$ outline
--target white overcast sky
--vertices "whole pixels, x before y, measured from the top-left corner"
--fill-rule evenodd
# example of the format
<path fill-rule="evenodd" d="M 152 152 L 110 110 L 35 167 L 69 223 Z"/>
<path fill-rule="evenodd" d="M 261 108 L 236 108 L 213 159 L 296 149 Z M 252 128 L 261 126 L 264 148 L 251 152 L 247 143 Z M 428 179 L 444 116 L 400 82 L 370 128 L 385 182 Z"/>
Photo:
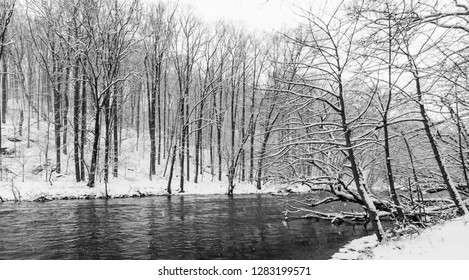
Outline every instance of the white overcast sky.
<path fill-rule="evenodd" d="M 295 25 L 299 20 L 296 14 L 299 10 L 295 6 L 299 6 L 305 9 L 311 7 L 316 12 L 320 13 L 325 10 L 329 11 L 333 10 L 341 0 L 179 0 L 180 5 L 191 5 L 194 9 L 196 14 L 201 18 L 207 21 L 215 21 L 221 19 L 231 20 L 239 22 L 243 22 L 249 27 L 254 29 L 267 30 L 276 29 L 284 25 L 291 26 Z M 152 2 L 157 0 L 147 0 L 147 2 Z M 166 0 L 171 2 L 177 0 Z"/>

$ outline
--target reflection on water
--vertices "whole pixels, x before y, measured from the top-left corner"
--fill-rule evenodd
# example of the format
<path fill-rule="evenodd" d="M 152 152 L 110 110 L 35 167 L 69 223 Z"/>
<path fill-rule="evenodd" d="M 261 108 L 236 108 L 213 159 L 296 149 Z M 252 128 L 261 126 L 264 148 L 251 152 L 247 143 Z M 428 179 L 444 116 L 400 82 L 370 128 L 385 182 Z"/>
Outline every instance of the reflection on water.
<path fill-rule="evenodd" d="M 131 199 L 67 201 L 55 201 L 44 203 L 0 203 L 0 259 L 327 259 L 347 242 L 355 238 L 368 234 L 363 227 L 335 226 L 326 221 L 308 220 L 298 220 L 285 222 L 279 202 L 287 198 L 253 195 L 231 197 L 219 196 L 184 196 Z"/>

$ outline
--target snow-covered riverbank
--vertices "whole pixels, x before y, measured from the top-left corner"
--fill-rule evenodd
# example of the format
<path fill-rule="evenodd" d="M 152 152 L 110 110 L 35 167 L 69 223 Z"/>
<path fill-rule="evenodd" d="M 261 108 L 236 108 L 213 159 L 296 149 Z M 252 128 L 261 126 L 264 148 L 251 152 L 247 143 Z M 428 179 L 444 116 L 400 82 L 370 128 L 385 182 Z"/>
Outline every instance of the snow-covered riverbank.
<path fill-rule="evenodd" d="M 379 245 L 375 235 L 369 236 L 354 240 L 345 246 L 331 258 L 336 259 L 384 259 L 407 260 L 469 260 L 469 220 L 464 218 L 458 218 L 453 220 L 447 221 L 441 224 L 437 224 L 418 233 L 407 235 L 397 240 L 389 241 Z"/>
<path fill-rule="evenodd" d="M 5 137 L 3 148 L 9 152 L 3 155 L 0 166 L 0 201 L 36 201 L 58 199 L 79 199 L 104 198 L 106 194 L 102 166 L 104 166 L 101 159 L 96 179 L 96 185 L 93 189 L 86 186 L 89 177 L 85 178 L 86 182 L 76 183 L 72 152 L 62 158 L 62 171 L 59 175 L 51 171 L 51 167 L 55 164 L 50 157 L 51 150 L 46 158 L 47 150 L 54 145 L 53 135 L 47 135 L 48 128 L 46 122 L 41 122 L 38 130 L 35 125 L 31 127 L 31 141 L 18 137 L 14 126 L 9 124 L 2 126 L 2 132 Z M 119 177 L 110 176 L 107 191 L 110 198 L 165 195 L 169 177 L 168 158 L 162 159 L 161 164 L 156 166 L 156 174 L 152 175 L 152 180 L 149 179 L 150 162 L 149 157 L 149 146 L 144 137 L 137 138 L 136 132 L 131 129 L 123 129 L 119 160 Z M 203 166 L 202 171 L 198 178 L 199 183 L 194 183 L 195 169 L 191 161 L 189 181 L 184 182 L 184 195 L 191 195 L 226 194 L 228 187 L 226 173 L 222 172 L 222 181 L 218 181 L 218 173 L 211 175 L 210 165 Z M 298 185 L 288 185 L 269 182 L 264 183 L 261 190 L 257 190 L 255 183 L 244 182 L 237 182 L 233 194 L 254 194 L 298 192 L 309 192 L 309 187 Z M 179 167 L 175 166 L 171 190 L 173 195 L 179 195 Z M 85 157 L 85 162 L 90 162 L 91 147 L 87 146 Z M 72 147 L 67 147 L 70 152 Z"/>
<path fill-rule="evenodd" d="M 13 184 L 10 182 L 0 182 L 0 199 L 4 201 L 38 201 L 60 199 L 82 199 L 105 198 L 105 183 L 98 183 L 95 188 L 88 188 L 85 183 L 77 183 L 65 178 L 56 180 L 52 185 L 48 182 L 16 182 Z M 151 180 L 126 180 L 112 179 L 108 185 L 108 195 L 112 198 L 166 195 L 167 180 L 163 179 Z M 310 188 L 295 185 L 293 186 L 274 184 L 265 184 L 260 191 L 253 184 L 245 183 L 238 183 L 235 188 L 234 194 L 282 194 L 303 192 L 307 192 Z M 184 195 L 202 195 L 217 194 L 222 195 L 227 193 L 227 182 L 213 181 L 215 182 L 204 182 L 196 184 L 190 182 L 186 182 Z M 175 195 L 181 195 L 177 189 L 178 181 L 173 181 L 172 193 Z"/>

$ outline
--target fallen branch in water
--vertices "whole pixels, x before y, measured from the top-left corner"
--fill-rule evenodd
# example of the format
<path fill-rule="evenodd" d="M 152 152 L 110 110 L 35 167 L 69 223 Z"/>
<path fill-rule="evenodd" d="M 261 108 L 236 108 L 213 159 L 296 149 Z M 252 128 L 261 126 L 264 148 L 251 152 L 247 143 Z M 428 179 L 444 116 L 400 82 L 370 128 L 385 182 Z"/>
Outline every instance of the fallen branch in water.
<path fill-rule="evenodd" d="M 440 192 L 447 191 L 447 190 L 446 186 L 433 186 L 431 187 L 427 187 L 429 188 L 422 187 L 422 189 L 425 189 L 424 192 L 429 194 L 436 193 Z M 414 193 L 416 191 L 415 189 Z"/>
<path fill-rule="evenodd" d="M 439 205 L 431 207 L 426 208 L 426 211 L 430 213 L 431 212 L 438 212 L 438 211 L 451 209 L 456 207 L 456 205 L 454 202 L 450 202 L 452 203 L 444 205 Z M 469 199 L 467 199 L 463 201 L 463 204 L 466 204 L 464 205 L 469 206 Z"/>
<path fill-rule="evenodd" d="M 331 188 L 324 191 L 337 195 L 335 197 L 331 196 L 315 201 L 309 199 L 297 200 L 291 200 L 287 206 L 287 210 L 285 213 L 285 220 L 306 219 L 314 218 L 319 219 L 328 220 L 335 224 L 345 223 L 354 225 L 359 224 L 367 224 L 369 218 L 365 212 L 341 212 L 339 213 L 318 211 L 311 209 L 320 205 L 325 205 L 336 202 L 342 201 L 354 203 L 365 206 L 361 199 L 352 194 L 350 190 L 338 190 Z M 404 195 L 399 195 L 408 202 L 399 206 L 405 214 L 407 222 L 422 224 L 422 218 L 427 217 L 444 216 L 452 213 L 452 209 L 457 206 L 448 198 L 420 198 L 412 200 Z M 380 219 L 387 218 L 393 219 L 394 213 L 398 206 L 394 205 L 390 202 L 373 198 L 373 202 L 376 206 L 378 210 L 378 215 Z M 469 206 L 469 198 L 463 202 Z"/>
<path fill-rule="evenodd" d="M 333 197 L 326 198 L 318 202 L 310 204 L 312 207 L 337 201 L 352 202 L 363 206 L 367 206 L 366 205 L 359 195 L 348 188 L 348 184 L 346 184 L 341 180 L 327 176 L 315 178 L 318 182 L 313 181 L 309 183 L 307 180 L 295 181 L 296 183 L 300 183 L 309 187 L 310 187 L 311 191 L 322 191 L 330 193 L 334 195 Z M 390 202 L 381 200 L 370 194 L 370 197 L 377 210 L 380 211 L 393 212 L 392 205 Z M 314 184 L 328 185 L 328 187 L 315 187 Z M 325 179 L 329 179 L 326 181 L 321 181 Z"/>
<path fill-rule="evenodd" d="M 336 197 L 335 198 L 331 197 L 328 197 L 320 201 L 314 203 L 314 201 L 311 205 L 311 207 L 315 207 L 323 204 L 326 204 L 337 201 L 340 201 L 340 198 Z"/>
<path fill-rule="evenodd" d="M 406 199 L 408 201 L 416 204 L 421 207 L 424 207 L 424 205 L 420 203 L 446 203 L 450 204 L 454 202 L 450 199 L 440 198 L 427 198 L 421 199 L 417 198 L 412 200 L 408 197 L 402 194 L 398 195 L 402 198 Z"/>
<path fill-rule="evenodd" d="M 332 187 L 329 189 L 324 190 L 336 196 L 334 197 L 328 197 L 320 201 L 311 203 L 311 207 L 315 207 L 321 205 L 339 201 L 346 202 L 350 202 L 365 206 L 365 204 L 360 197 L 351 191 L 347 189 L 344 191 L 337 190 Z M 373 203 L 378 211 L 393 212 L 392 208 L 390 203 L 386 201 L 380 200 L 374 197 L 371 197 Z"/>
<path fill-rule="evenodd" d="M 334 223 L 335 221 L 349 219 L 350 221 L 354 220 L 367 222 L 367 217 L 366 213 L 362 212 L 358 213 L 343 212 L 339 213 L 328 213 L 310 210 L 304 209 L 302 210 L 308 213 L 306 215 L 300 216 L 290 217 L 286 217 L 286 221 L 287 220 L 306 219 L 315 218 L 326 220 L 330 220 Z"/>
<path fill-rule="evenodd" d="M 326 212 L 315 211 L 311 209 L 289 205 L 290 210 L 285 211 L 285 220 L 309 219 L 314 218 L 326 220 L 330 220 L 334 224 L 340 224 L 344 223 L 354 225 L 365 225 L 369 223 L 369 218 L 366 212 L 351 212 L 341 211 L 340 213 Z M 392 217 L 391 213 L 383 211 L 379 211 L 377 215 L 381 218 L 388 217 Z M 307 213 L 300 216 L 287 217 L 291 213 Z M 324 199 L 323 202 L 331 201 L 329 199 Z"/>
<path fill-rule="evenodd" d="M 455 203 L 450 199 L 440 198 L 427 198 L 423 199 L 414 199 L 412 202 L 418 207 L 425 208 L 426 213 L 430 215 L 435 215 L 439 214 L 439 211 L 443 210 L 447 210 L 456 207 Z M 443 205 L 437 205 L 429 207 L 427 205 L 427 207 L 422 203 L 446 203 Z M 410 198 L 406 196 L 401 194 L 400 196 L 408 201 L 412 201 L 411 200 Z M 469 199 L 467 199 L 462 202 L 466 205 L 469 206 Z M 414 211 L 409 214 L 415 214 Z"/>
<path fill-rule="evenodd" d="M 430 194 L 442 192 L 447 191 L 447 187 L 443 185 L 439 186 L 438 186 L 422 187 L 426 190 L 424 190 L 425 193 Z M 469 192 L 467 186 L 463 185 L 459 185 L 456 187 L 460 194 L 464 195 L 469 196 Z M 416 192 L 416 190 L 412 191 L 415 192 Z"/>
<path fill-rule="evenodd" d="M 419 199 L 413 201 L 415 202 L 422 203 L 435 203 L 442 202 L 450 204 L 454 203 L 453 202 L 451 199 L 437 198 L 427 198 L 423 199 Z"/>

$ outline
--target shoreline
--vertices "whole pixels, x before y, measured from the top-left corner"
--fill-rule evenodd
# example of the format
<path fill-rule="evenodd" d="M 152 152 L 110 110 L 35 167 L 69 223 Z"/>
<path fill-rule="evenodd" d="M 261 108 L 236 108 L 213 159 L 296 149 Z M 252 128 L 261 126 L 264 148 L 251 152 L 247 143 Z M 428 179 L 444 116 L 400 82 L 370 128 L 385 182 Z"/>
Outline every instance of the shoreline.
<path fill-rule="evenodd" d="M 98 199 L 114 199 L 165 196 L 208 195 L 227 195 L 227 188 L 224 182 L 215 182 L 187 183 L 184 192 L 179 192 L 179 189 L 174 189 L 170 195 L 166 189 L 167 181 L 163 179 L 159 179 L 154 181 L 144 180 L 135 181 L 121 180 L 114 180 L 108 183 L 107 197 L 104 183 L 99 183 L 93 188 L 89 188 L 84 182 L 78 183 L 68 180 L 56 182 L 52 185 L 45 182 L 15 182 L 13 185 L 9 182 L 0 182 L 0 203 L 5 202 L 41 202 L 57 200 L 75 200 Z M 247 183 L 239 183 L 234 190 L 234 195 L 268 194 L 275 196 L 285 196 L 292 194 L 309 193 L 309 188 L 293 185 L 286 185 L 270 183 L 264 185 L 262 189 L 258 190 L 255 185 Z"/>
<path fill-rule="evenodd" d="M 176 193 L 167 194 L 169 193 L 163 194 L 145 193 L 128 195 L 128 194 L 113 196 L 104 197 L 106 195 L 92 195 L 92 194 L 81 196 L 67 196 L 61 197 L 46 195 L 42 195 L 32 200 L 6 200 L 0 197 L 0 203 L 15 202 L 43 202 L 61 200 L 82 200 L 105 199 L 120 199 L 133 198 L 156 197 L 161 197 L 194 196 L 228 196 L 228 194 L 218 193 L 208 193 L 204 194 L 190 193 L 183 192 L 183 193 L 176 192 Z M 260 195 L 282 196 L 287 196 L 290 194 L 281 195 L 277 193 L 273 192 L 252 192 L 250 193 L 234 193 L 233 196 L 240 195 Z M 292 194 L 300 194 L 302 193 L 290 193 Z"/>
<path fill-rule="evenodd" d="M 427 228 L 410 231 L 400 236 L 381 243 L 377 241 L 376 235 L 367 236 L 353 240 L 341 248 L 331 258 L 331 260 L 469 260 L 469 218 L 465 217 L 459 217 L 452 219 L 439 222 Z"/>
<path fill-rule="evenodd" d="M 337 252 L 333 254 L 330 260 L 361 260 L 368 259 L 372 258 L 372 250 L 380 245 L 375 234 L 367 236 L 358 238 L 351 241 L 345 245 L 341 248 Z"/>

